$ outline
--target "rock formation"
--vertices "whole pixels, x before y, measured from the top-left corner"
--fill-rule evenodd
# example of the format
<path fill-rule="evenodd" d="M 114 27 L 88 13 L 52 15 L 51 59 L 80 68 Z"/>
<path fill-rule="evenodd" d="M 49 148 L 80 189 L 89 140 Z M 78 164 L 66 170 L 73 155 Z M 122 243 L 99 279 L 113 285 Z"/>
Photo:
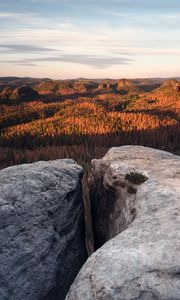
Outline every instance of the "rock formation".
<path fill-rule="evenodd" d="M 158 99 L 162 100 L 166 100 L 166 102 L 169 98 L 172 102 L 179 102 L 180 98 L 180 92 L 179 94 L 180 88 L 180 82 L 176 80 L 172 80 L 172 79 L 170 80 L 165 80 L 162 85 L 158 88 L 152 91 L 151 95 L 155 98 Z"/>
<path fill-rule="evenodd" d="M 92 214 L 94 227 L 96 247 L 102 246 L 88 259 L 75 280 L 65 300 L 106 300 L 116 299 L 121 300 L 139 299 L 144 300 L 176 300 L 180 299 L 180 180 L 180 157 L 169 153 L 149 148 L 129 146 L 125 146 L 117 148 L 113 148 L 100 160 L 92 160 L 92 176 L 90 185 L 91 195 Z"/>
<path fill-rule="evenodd" d="M 9 100 L 16 100 L 29 101 L 36 100 L 39 96 L 38 92 L 34 90 L 34 89 L 29 86 L 23 85 L 25 86 L 15 87 L 17 88 L 8 87 L 4 88 L 0 96 L 2 99 Z"/>
<path fill-rule="evenodd" d="M 13 88 L 11 87 L 6 87 L 2 90 L 1 95 L 0 93 L 1 98 L 6 99 L 11 99 L 13 92 Z"/>
<path fill-rule="evenodd" d="M 129 93 L 138 93 L 140 92 L 139 87 L 135 85 L 132 81 L 125 79 L 120 79 L 122 80 L 118 80 L 117 83 L 117 90 L 118 90 L 120 94 L 125 95 Z"/>
<path fill-rule="evenodd" d="M 0 171 L 0 300 L 63 300 L 72 282 L 80 268 L 86 259 L 86 253 L 84 239 L 84 213 L 81 190 L 81 185 L 80 181 L 83 173 L 82 168 L 69 159 L 46 162 L 40 162 L 10 167 Z"/>
<path fill-rule="evenodd" d="M 14 89 L 13 94 L 14 99 L 22 100 L 27 101 L 29 101 L 37 99 L 39 95 L 37 91 L 36 91 L 32 88 L 28 86 L 23 86 L 21 87 L 16 87 L 18 88 Z"/>

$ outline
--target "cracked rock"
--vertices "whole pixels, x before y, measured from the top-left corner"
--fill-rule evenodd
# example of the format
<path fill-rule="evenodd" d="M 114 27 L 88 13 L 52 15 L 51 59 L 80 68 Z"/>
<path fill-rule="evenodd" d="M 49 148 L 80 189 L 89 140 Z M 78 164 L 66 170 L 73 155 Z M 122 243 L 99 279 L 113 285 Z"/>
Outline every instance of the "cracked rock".
<path fill-rule="evenodd" d="M 92 176 L 90 182 L 92 214 L 95 237 L 95 244 L 98 249 L 87 261 L 76 278 L 65 300 L 138 300 L 180 300 L 180 294 L 180 180 L 180 157 L 158 150 L 136 146 L 125 146 L 117 148 L 112 148 L 101 160 L 92 160 Z M 132 183 L 127 174 L 133 174 L 142 174 L 141 177 L 147 179 L 138 184 Z M 127 186 L 132 186 L 137 192 L 129 193 Z"/>

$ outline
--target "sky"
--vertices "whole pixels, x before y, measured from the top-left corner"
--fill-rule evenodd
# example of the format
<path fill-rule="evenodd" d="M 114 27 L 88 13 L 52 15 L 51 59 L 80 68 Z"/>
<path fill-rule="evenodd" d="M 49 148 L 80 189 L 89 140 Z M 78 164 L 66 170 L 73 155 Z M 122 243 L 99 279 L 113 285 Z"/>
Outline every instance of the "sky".
<path fill-rule="evenodd" d="M 24 76 L 59 79 L 84 77 L 89 78 L 126 78 L 149 77 L 169 77 L 180 76 L 180 0 L 0 0 L 0 76 Z"/>

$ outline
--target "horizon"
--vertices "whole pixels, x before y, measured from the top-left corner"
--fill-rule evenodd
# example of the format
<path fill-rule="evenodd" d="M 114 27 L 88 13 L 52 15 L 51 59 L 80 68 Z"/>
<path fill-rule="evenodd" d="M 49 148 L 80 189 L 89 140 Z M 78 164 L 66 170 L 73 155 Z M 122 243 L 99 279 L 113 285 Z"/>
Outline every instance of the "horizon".
<path fill-rule="evenodd" d="M 93 78 L 87 77 L 83 77 L 65 78 L 59 78 L 47 77 L 43 77 L 21 76 L 13 76 L 10 75 L 6 76 L 0 76 L 0 79 L 9 78 L 16 78 L 20 79 L 29 78 L 29 79 L 52 80 L 58 81 L 59 79 L 60 81 L 67 80 L 131 80 L 142 80 L 140 79 L 149 80 L 153 79 L 172 80 L 180 80 L 180 76 L 164 77 L 155 76 L 153 77 L 120 77 L 118 78 L 104 77 L 105 78 L 101 77 Z"/>
<path fill-rule="evenodd" d="M 122 0 L 104 1 L 100 0 L 88 2 L 87 0 L 19 0 L 17 4 L 12 0 L 2 0 L 0 4 L 0 57 L 1 77 L 18 77 L 47 78 L 55 80 L 66 80 L 82 78 L 87 79 L 116 79 L 123 78 L 127 79 L 150 78 L 170 78 L 179 77 L 180 61 L 180 24 L 180 2 L 176 0 L 158 0 L 144 1 Z"/>

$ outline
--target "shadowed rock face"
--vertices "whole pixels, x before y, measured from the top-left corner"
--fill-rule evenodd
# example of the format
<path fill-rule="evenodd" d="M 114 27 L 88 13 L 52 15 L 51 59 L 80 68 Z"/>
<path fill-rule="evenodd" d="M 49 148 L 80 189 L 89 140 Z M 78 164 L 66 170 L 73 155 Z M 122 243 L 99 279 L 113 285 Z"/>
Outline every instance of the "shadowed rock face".
<path fill-rule="evenodd" d="M 21 86 L 23 87 L 19 87 L 14 90 L 13 93 L 14 98 L 17 99 L 28 101 L 34 100 L 38 98 L 39 95 L 37 91 L 36 91 L 32 88 L 28 86 Z"/>
<path fill-rule="evenodd" d="M 12 100 L 16 100 L 29 101 L 36 100 L 39 96 L 38 92 L 34 90 L 34 89 L 29 86 L 23 86 L 13 89 L 12 87 L 8 87 L 4 88 L 4 89 L 1 94 L 2 99 Z"/>
<path fill-rule="evenodd" d="M 92 160 L 92 176 L 90 185 L 91 193 L 91 200 L 96 247 L 106 243 L 90 257 L 77 276 L 65 300 L 99 300 L 106 299 L 131 300 L 135 299 L 148 300 L 165 300 L 180 299 L 180 173 L 180 157 L 158 150 L 136 146 L 125 146 L 117 148 L 113 148 L 100 160 Z"/>
<path fill-rule="evenodd" d="M 41 162 L 11 167 L 0 171 L 0 299 L 3 300 L 46 300 L 63 300 L 71 284 L 77 273 L 86 259 L 86 254 L 84 238 L 84 213 L 80 182 L 83 172 L 81 167 L 75 164 L 73 160 L 55 160 L 57 161 Z"/>

